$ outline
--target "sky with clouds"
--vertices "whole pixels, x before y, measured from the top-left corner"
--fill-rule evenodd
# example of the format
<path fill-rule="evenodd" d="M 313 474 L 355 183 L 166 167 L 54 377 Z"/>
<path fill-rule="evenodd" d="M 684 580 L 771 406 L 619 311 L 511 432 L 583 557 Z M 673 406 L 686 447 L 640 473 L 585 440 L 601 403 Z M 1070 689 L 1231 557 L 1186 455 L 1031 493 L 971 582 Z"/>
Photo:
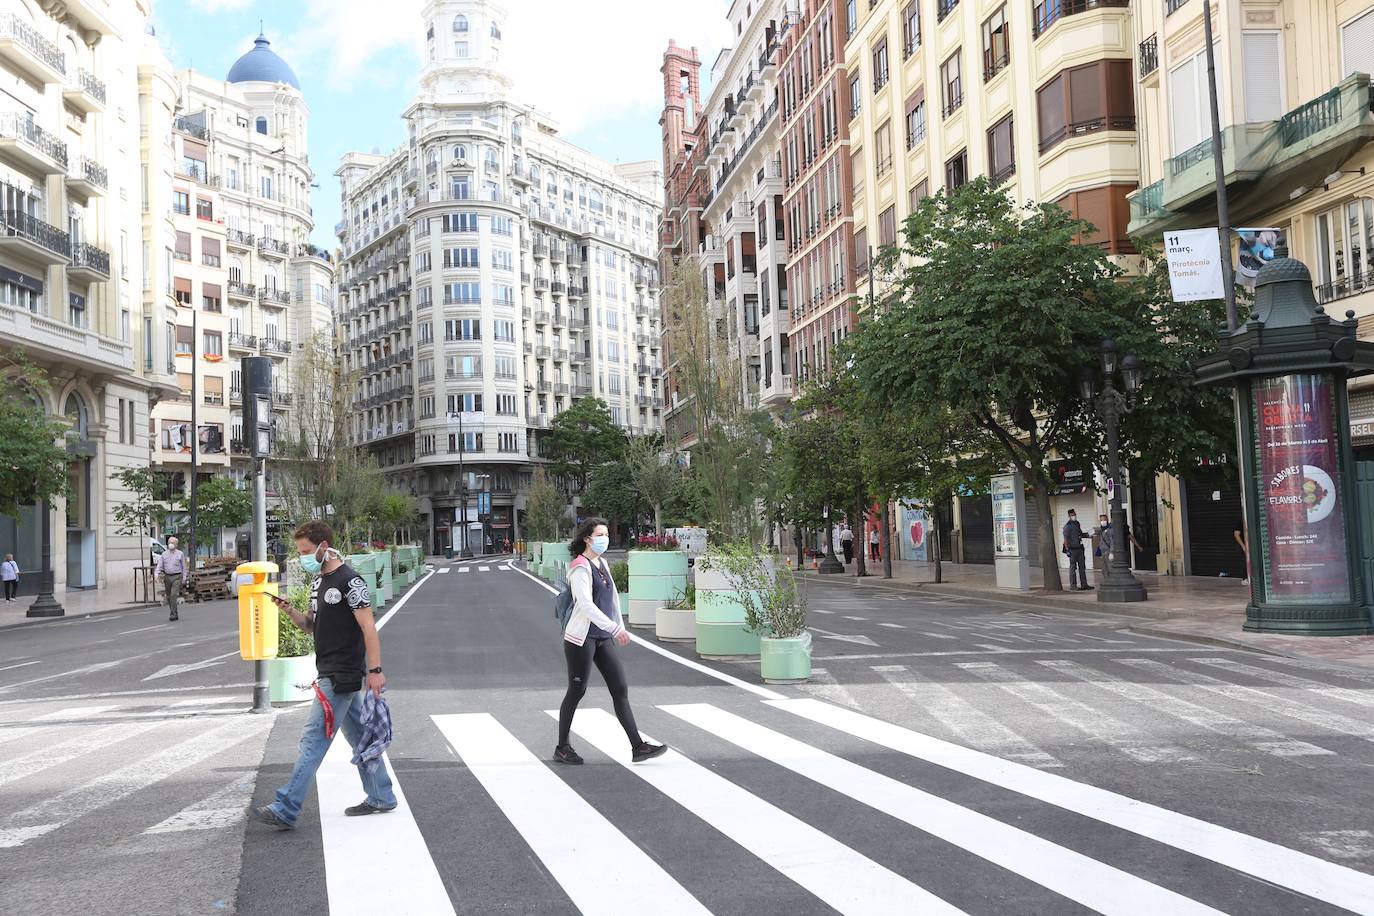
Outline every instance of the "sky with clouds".
<path fill-rule="evenodd" d="M 310 158 L 320 186 L 313 200 L 317 223 L 314 242 L 331 247 L 338 242 L 331 235 L 339 213 L 339 189 L 332 173 L 346 150 L 389 151 L 405 139 L 401 114 L 417 88 L 423 42 L 422 0 L 158 0 L 152 17 L 165 52 L 177 70 L 187 67 L 222 77 L 240 55 L 251 47 L 261 21 L 272 46 L 295 70 L 311 111 Z M 670 37 L 683 46 L 697 46 L 707 69 L 730 36 L 726 0 L 695 0 L 688 4 L 644 0 L 505 0 L 504 55 L 516 82 L 516 97 L 553 115 L 565 137 L 609 161 L 657 160 L 661 155 L 658 121 L 662 98 L 661 57 Z"/>

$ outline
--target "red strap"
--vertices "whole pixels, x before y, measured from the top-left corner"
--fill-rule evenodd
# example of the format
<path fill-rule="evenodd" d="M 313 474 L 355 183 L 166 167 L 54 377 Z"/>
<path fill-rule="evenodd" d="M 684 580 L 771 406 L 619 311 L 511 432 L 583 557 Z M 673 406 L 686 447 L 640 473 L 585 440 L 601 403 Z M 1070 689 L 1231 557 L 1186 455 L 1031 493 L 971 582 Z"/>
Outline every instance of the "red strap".
<path fill-rule="evenodd" d="M 319 687 L 317 682 L 312 684 L 317 699 L 320 703 L 324 714 L 325 737 L 332 740 L 335 729 L 334 713 L 331 704 Z"/>

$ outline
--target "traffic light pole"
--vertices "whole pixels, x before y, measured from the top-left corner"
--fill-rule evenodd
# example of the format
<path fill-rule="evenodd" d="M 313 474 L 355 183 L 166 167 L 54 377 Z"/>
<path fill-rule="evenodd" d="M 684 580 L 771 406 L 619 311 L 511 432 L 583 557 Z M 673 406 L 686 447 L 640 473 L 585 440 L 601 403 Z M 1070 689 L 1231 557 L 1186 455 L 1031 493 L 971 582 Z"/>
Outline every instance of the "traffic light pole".
<path fill-rule="evenodd" d="M 266 561 L 267 548 L 265 463 L 272 450 L 271 434 L 272 412 L 271 361 L 269 357 L 251 356 L 241 359 L 241 373 L 245 421 L 244 428 L 252 463 L 253 505 L 251 544 L 251 558 L 256 561 Z M 264 713 L 271 711 L 268 670 L 266 660 L 256 660 L 254 664 L 253 712 Z M 279 583 L 285 582 L 279 572 Z"/>
<path fill-rule="evenodd" d="M 253 465 L 253 510 L 251 555 L 254 560 L 261 561 L 266 560 L 266 509 L 265 458 L 256 457 L 252 459 Z M 265 660 L 258 659 L 254 663 L 253 713 L 265 713 L 271 711 L 267 665 Z"/>

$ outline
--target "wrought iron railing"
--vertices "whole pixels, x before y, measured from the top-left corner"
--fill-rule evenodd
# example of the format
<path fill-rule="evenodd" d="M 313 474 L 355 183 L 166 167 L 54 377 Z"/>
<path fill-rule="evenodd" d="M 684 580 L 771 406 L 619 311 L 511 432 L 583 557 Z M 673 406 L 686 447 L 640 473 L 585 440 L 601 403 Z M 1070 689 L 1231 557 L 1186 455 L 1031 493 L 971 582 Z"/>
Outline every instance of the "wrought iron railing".
<path fill-rule="evenodd" d="M 42 36 L 37 30 L 22 19 L 15 12 L 0 16 L 0 36 L 8 37 L 24 47 L 49 66 L 65 74 L 65 57 L 57 45 Z"/>
<path fill-rule="evenodd" d="M 1153 34 L 1139 43 L 1139 74 L 1142 78 L 1158 69 L 1158 34 Z"/>
<path fill-rule="evenodd" d="M 1091 10 L 1101 8 L 1124 8 L 1129 6 L 1130 0 L 1042 0 L 1034 4 L 1032 12 L 1032 34 L 1037 38 L 1063 17 L 1085 13 Z"/>
<path fill-rule="evenodd" d="M 69 238 L 67 233 L 22 211 L 6 210 L 0 212 L 0 229 L 5 236 L 23 238 L 36 243 L 52 252 L 66 257 L 70 252 Z"/>
<path fill-rule="evenodd" d="M 0 112 L 0 136 L 10 137 L 54 160 L 66 168 L 69 161 L 67 147 L 60 139 L 44 130 L 28 115 L 15 112 Z"/>

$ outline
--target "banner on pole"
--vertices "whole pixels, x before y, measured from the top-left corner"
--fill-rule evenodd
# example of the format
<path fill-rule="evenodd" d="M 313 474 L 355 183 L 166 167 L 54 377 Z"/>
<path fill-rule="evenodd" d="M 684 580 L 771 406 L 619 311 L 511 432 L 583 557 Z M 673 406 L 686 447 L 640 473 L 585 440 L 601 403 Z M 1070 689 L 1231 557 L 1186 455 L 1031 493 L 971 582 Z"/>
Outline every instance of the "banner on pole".
<path fill-rule="evenodd" d="M 1173 231 L 1164 235 L 1172 294 L 1175 301 L 1184 302 L 1224 298 L 1224 287 L 1219 236 L 1216 228 Z"/>
<path fill-rule="evenodd" d="M 1253 290 L 1258 273 L 1263 266 L 1287 250 L 1286 231 L 1280 228 L 1239 228 L 1234 230 L 1239 238 L 1239 257 L 1235 275 L 1237 284 Z"/>

